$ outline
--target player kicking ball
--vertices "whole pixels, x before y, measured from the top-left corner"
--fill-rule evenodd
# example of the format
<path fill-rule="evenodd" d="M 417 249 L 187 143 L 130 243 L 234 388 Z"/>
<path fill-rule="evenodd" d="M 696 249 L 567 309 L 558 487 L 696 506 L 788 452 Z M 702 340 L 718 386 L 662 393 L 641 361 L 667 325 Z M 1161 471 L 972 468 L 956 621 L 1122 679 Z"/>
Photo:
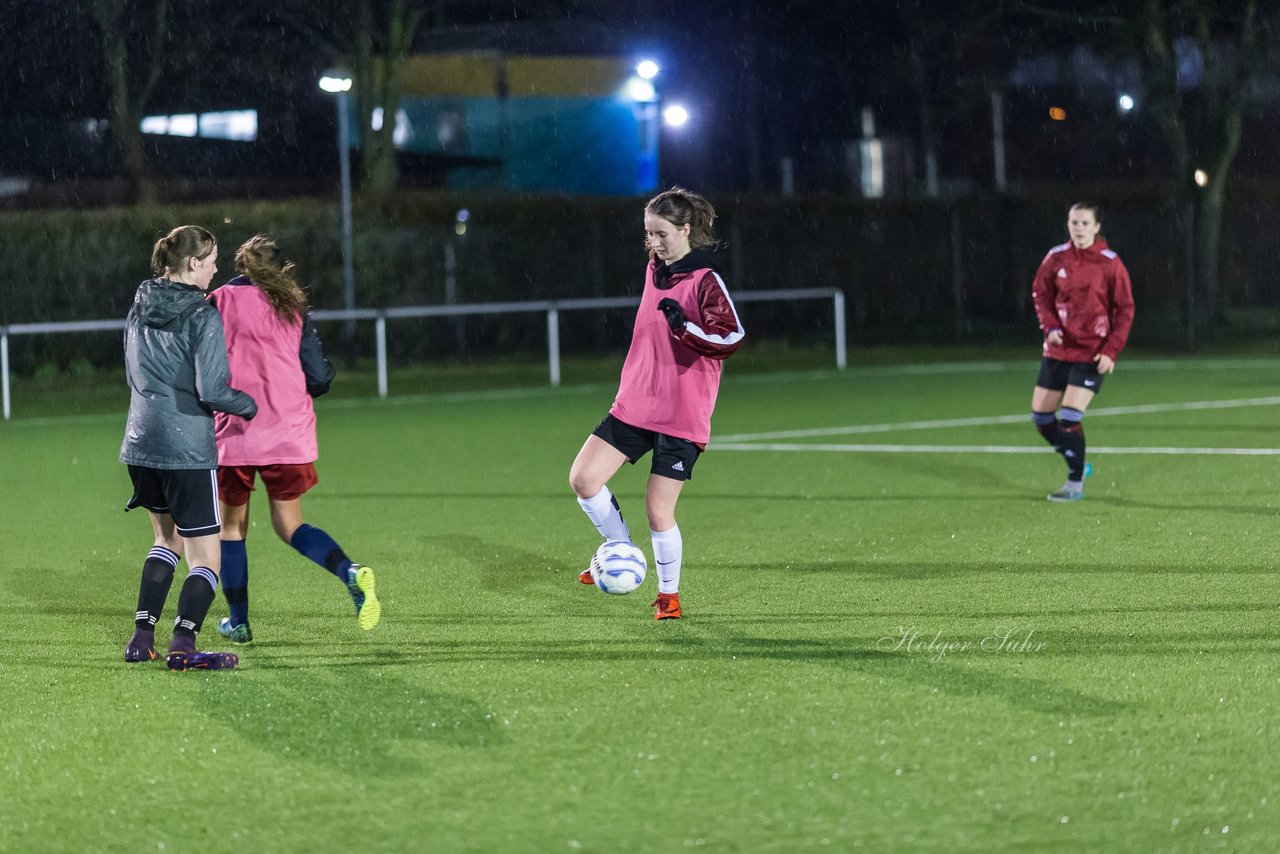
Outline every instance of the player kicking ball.
<path fill-rule="evenodd" d="M 649 257 L 641 300 L 615 401 L 607 414 L 586 441 L 572 464 L 569 481 L 580 505 L 604 540 L 631 540 L 629 529 L 607 484 L 624 463 L 634 463 L 652 451 L 651 471 L 646 490 L 646 510 L 660 590 L 653 604 L 657 621 L 682 617 L 679 586 L 684 543 L 675 516 L 676 503 L 710 437 L 710 422 L 717 398 L 723 362 L 740 346 L 745 334 L 724 280 L 711 259 L 715 210 L 705 198 L 678 187 L 655 196 L 644 208 L 644 226 Z M 588 569 L 578 575 L 582 584 L 595 584 Z"/>

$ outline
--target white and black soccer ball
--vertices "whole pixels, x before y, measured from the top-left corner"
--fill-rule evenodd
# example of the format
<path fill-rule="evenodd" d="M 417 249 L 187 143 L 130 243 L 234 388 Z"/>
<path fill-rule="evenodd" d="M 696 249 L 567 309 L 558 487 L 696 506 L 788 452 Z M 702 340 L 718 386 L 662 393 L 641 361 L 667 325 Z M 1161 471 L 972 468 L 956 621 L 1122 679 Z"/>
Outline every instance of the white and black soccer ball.
<path fill-rule="evenodd" d="M 620 595 L 629 593 L 640 587 L 646 577 L 647 565 L 644 553 L 634 543 L 624 540 L 610 540 L 603 543 L 596 551 L 591 560 L 590 571 L 597 587 L 608 594 Z"/>

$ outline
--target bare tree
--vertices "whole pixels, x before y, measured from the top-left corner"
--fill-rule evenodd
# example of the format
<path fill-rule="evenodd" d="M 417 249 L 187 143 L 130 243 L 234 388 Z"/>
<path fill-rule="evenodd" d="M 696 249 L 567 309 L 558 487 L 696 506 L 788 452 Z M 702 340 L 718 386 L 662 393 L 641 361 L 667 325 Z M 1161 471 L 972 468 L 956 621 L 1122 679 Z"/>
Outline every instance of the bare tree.
<path fill-rule="evenodd" d="M 145 109 L 161 73 L 163 58 L 161 45 L 166 36 L 168 24 L 168 0 L 157 0 L 148 8 L 142 3 L 129 3 L 124 0 L 92 0 L 91 12 L 100 32 L 105 67 L 110 90 L 111 129 L 133 201 L 144 204 L 155 199 L 154 184 L 148 176 L 144 159 L 140 125 Z"/>
<path fill-rule="evenodd" d="M 352 57 L 358 108 L 363 190 L 379 193 L 387 192 L 396 188 L 398 177 L 393 140 L 397 111 L 403 92 L 404 64 L 409 57 L 415 36 L 426 14 L 431 3 L 397 0 L 376 4 L 371 0 L 360 0 Z M 382 117 L 381 125 L 374 129 L 370 121 L 376 110 Z"/>
<path fill-rule="evenodd" d="M 1223 209 L 1230 170 L 1241 144 L 1247 96 L 1263 68 L 1264 58 L 1260 35 L 1268 21 L 1260 17 L 1258 0 L 1123 0 L 1106 13 L 1063 11 L 1025 2 L 1016 4 L 1019 11 L 1030 12 L 1040 21 L 1065 23 L 1071 32 L 1111 53 L 1140 58 L 1149 111 L 1167 142 L 1172 161 L 1171 188 L 1189 215 L 1187 240 L 1190 257 L 1188 329 L 1190 333 L 1219 321 L 1225 308 L 1218 271 Z"/>
<path fill-rule="evenodd" d="M 1135 22 L 1141 35 L 1145 77 L 1152 109 L 1172 151 L 1175 188 L 1192 213 L 1191 228 L 1193 306 L 1188 322 L 1192 329 L 1219 321 L 1224 308 L 1219 278 L 1219 257 L 1223 208 L 1229 172 L 1241 143 L 1246 93 L 1262 65 L 1257 0 L 1199 0 L 1178 3 L 1144 0 Z M 1188 80 L 1179 67 L 1180 56 L 1200 59 L 1199 80 Z"/>

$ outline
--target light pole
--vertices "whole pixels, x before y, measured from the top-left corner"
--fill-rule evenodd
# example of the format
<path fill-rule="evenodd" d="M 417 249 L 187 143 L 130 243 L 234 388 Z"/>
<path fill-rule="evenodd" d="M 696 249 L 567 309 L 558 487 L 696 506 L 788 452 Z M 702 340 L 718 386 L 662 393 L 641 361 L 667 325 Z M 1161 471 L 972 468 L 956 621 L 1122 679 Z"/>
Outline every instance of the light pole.
<path fill-rule="evenodd" d="M 345 71 L 330 69 L 320 78 L 319 85 L 322 90 L 334 94 L 337 113 L 337 140 L 340 171 L 342 226 L 342 243 L 344 308 L 351 312 L 355 306 L 353 255 L 353 241 L 350 160 L 349 156 L 350 138 L 348 119 L 348 94 L 352 85 L 352 78 Z M 355 356 L 355 318 L 347 318 L 345 327 L 348 361 L 353 363 Z"/>

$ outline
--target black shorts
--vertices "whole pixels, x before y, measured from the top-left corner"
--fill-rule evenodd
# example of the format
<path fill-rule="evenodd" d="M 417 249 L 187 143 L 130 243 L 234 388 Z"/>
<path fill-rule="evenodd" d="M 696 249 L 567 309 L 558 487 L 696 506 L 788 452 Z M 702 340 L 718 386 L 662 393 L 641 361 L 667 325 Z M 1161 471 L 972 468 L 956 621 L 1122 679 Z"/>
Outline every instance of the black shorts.
<path fill-rule="evenodd" d="M 691 441 L 632 426 L 608 414 L 592 433 L 625 455 L 630 463 L 634 464 L 649 451 L 653 451 L 651 473 L 672 479 L 682 481 L 691 480 L 693 468 L 701 452 L 697 445 Z"/>
<path fill-rule="evenodd" d="M 1096 394 L 1100 391 L 1104 376 L 1097 371 L 1097 363 L 1092 361 L 1084 362 L 1066 361 L 1043 357 L 1036 383 L 1040 387 L 1056 391 L 1064 391 L 1068 385 L 1082 387 Z"/>
<path fill-rule="evenodd" d="M 216 475 L 216 469 L 165 470 L 133 465 L 128 465 L 128 470 L 134 485 L 134 493 L 125 506 L 126 512 L 139 506 L 158 514 L 167 514 L 172 516 L 178 534 L 184 537 L 197 537 L 220 533 L 221 528 Z"/>

